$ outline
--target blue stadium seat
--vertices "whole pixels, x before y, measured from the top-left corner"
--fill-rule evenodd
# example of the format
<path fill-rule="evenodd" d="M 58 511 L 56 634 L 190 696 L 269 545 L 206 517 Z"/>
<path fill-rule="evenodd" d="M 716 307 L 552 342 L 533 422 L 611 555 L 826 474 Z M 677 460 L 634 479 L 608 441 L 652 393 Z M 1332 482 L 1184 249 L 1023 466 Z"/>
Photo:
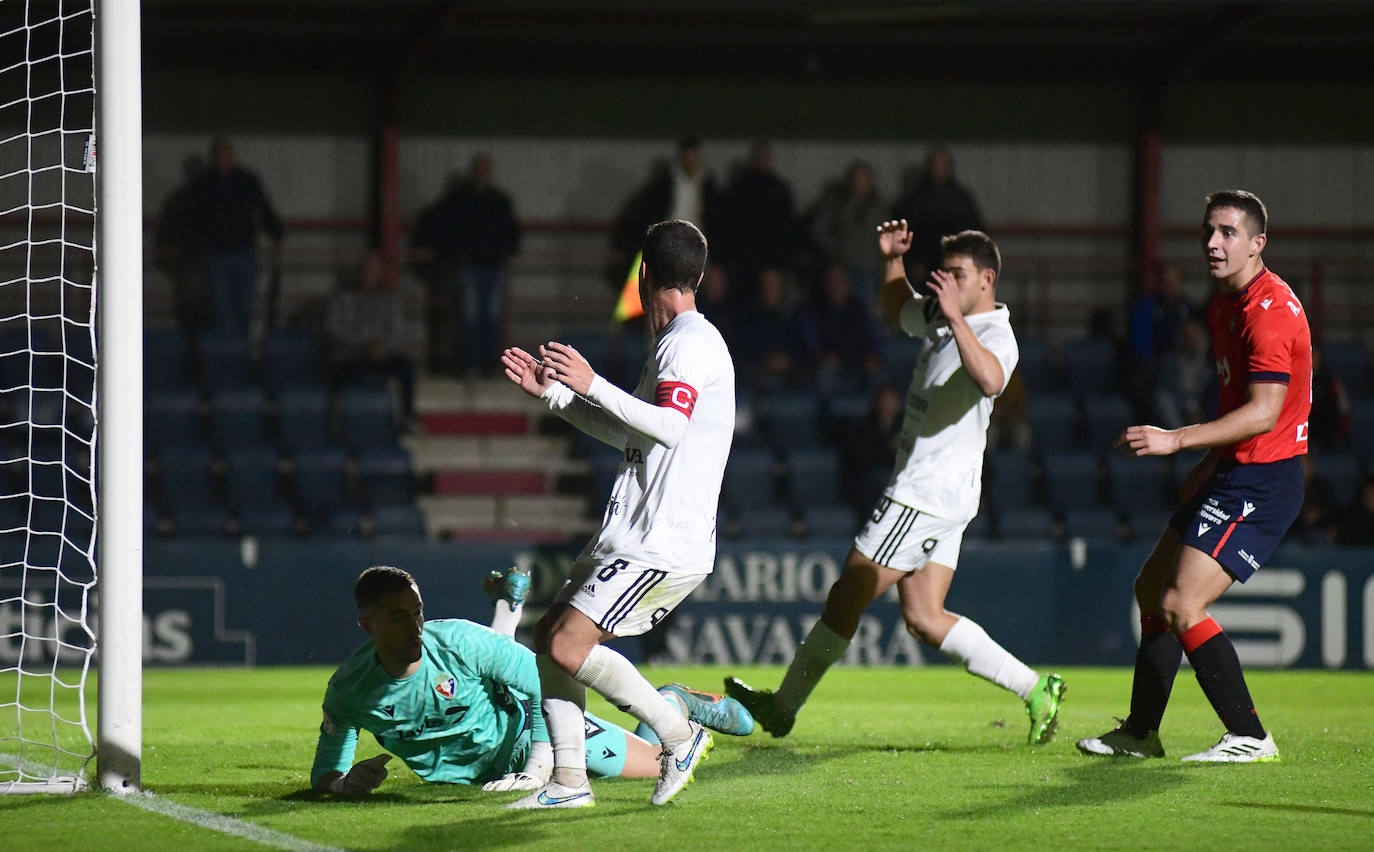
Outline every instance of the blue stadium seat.
<path fill-rule="evenodd" d="M 194 385 L 191 351 L 184 336 L 178 331 L 150 331 L 144 333 L 143 350 L 143 366 L 145 393 L 158 391 L 189 388 Z"/>
<path fill-rule="evenodd" d="M 1029 419 L 1031 427 L 1033 444 L 1042 453 L 1076 448 L 1080 446 L 1078 407 L 1072 396 L 1061 394 L 1038 394 L 1032 396 L 1029 403 Z"/>
<path fill-rule="evenodd" d="M 1361 397 L 1354 397 L 1351 401 L 1352 408 L 1348 433 L 1351 448 L 1367 467 L 1374 468 L 1374 441 L 1368 436 L 1374 436 L 1374 395 Z"/>
<path fill-rule="evenodd" d="M 827 505 L 819 504 L 806 507 L 804 515 L 805 528 L 810 537 L 847 537 L 855 535 L 861 526 L 860 518 L 853 508 L 847 505 Z"/>
<path fill-rule="evenodd" d="M 595 331 L 575 331 L 566 333 L 557 337 L 559 341 L 571 346 L 585 357 L 595 371 L 609 377 L 618 376 L 620 372 L 618 363 L 613 362 L 609 337 L 603 330 Z M 538 358 L 538 351 L 531 352 Z"/>
<path fill-rule="evenodd" d="M 425 533 L 424 515 L 414 504 L 392 504 L 376 506 L 372 511 L 371 515 L 373 534 L 379 536 L 423 537 Z"/>
<path fill-rule="evenodd" d="M 390 392 L 385 387 L 346 387 L 337 394 L 336 404 L 341 434 L 346 444 L 357 451 L 372 447 L 396 444 L 397 437 L 394 406 Z"/>
<path fill-rule="evenodd" d="M 1114 511 L 1103 507 L 1067 509 L 1063 517 L 1066 536 L 1094 539 L 1115 539 L 1119 536 L 1121 521 L 1120 516 Z"/>
<path fill-rule="evenodd" d="M 223 451 L 241 447 L 259 446 L 267 442 L 266 397 L 261 388 L 250 386 L 219 389 L 210 396 L 209 403 L 211 440 L 214 445 Z"/>
<path fill-rule="evenodd" d="M 263 370 L 264 378 L 269 387 L 278 392 L 290 388 L 319 386 L 323 381 L 320 346 L 316 336 L 307 333 L 279 330 L 271 333 L 264 342 L 263 353 Z"/>
<path fill-rule="evenodd" d="M 1109 486 L 1115 505 L 1120 509 L 1127 512 L 1163 510 L 1176 506 L 1177 500 L 1171 459 L 1164 457 L 1150 457 L 1134 458 L 1115 453 L 1107 458 L 1107 473 Z"/>
<path fill-rule="evenodd" d="M 1057 379 L 1054 372 L 1050 345 L 1045 341 L 1038 338 L 1018 339 L 1019 357 L 1016 372 L 1020 374 L 1028 389 L 1033 393 L 1046 393 L 1054 391 L 1057 385 Z"/>
<path fill-rule="evenodd" d="M 1116 381 L 1116 344 L 1109 339 L 1092 337 L 1068 340 L 1062 344 L 1060 350 L 1064 379 L 1068 389 L 1075 397 L 1082 398 L 1107 392 L 1113 389 Z"/>
<path fill-rule="evenodd" d="M 871 406 L 872 394 L 864 391 L 851 391 L 832 394 L 824 402 L 824 420 L 827 430 L 832 436 L 856 424 L 865 418 Z"/>
<path fill-rule="evenodd" d="M 989 540 L 993 538 L 995 533 L 992 512 L 981 511 L 971 520 L 964 532 L 964 540 Z"/>
<path fill-rule="evenodd" d="M 1344 506 L 1350 503 L 1356 496 L 1362 477 L 1359 463 L 1353 452 L 1328 452 L 1313 452 L 1309 454 L 1309 462 L 1313 477 L 1323 479 L 1331 489 L 1331 494 L 1338 506 Z"/>
<path fill-rule="evenodd" d="M 201 386 L 209 393 L 222 389 L 243 387 L 255 384 L 256 378 L 249 341 L 244 337 L 228 334 L 206 334 L 200 338 L 198 348 Z"/>
<path fill-rule="evenodd" d="M 1012 449 L 1004 449 L 989 453 L 985 462 L 983 496 L 984 502 L 999 510 L 1034 505 L 1036 500 L 1035 461 L 1030 453 Z"/>
<path fill-rule="evenodd" d="M 293 458 L 293 479 L 295 493 L 300 507 L 313 524 L 328 518 L 333 510 L 340 506 L 351 502 L 347 467 L 348 461 L 346 452 L 339 446 L 324 445 L 298 451 Z"/>
<path fill-rule="evenodd" d="M 747 506 L 778 504 L 778 461 L 770 449 L 745 447 L 732 451 L 728 460 L 722 488 L 727 505 L 737 509 Z"/>
<path fill-rule="evenodd" d="M 218 503 L 214 481 L 214 456 L 210 448 L 203 444 L 190 444 L 164 448 L 158 455 L 162 486 L 162 504 L 167 508 L 214 505 Z"/>
<path fill-rule="evenodd" d="M 282 498 L 275 498 L 250 506 L 239 507 L 235 513 L 243 533 L 256 535 L 283 536 L 292 534 L 295 530 L 296 516 L 290 505 Z"/>
<path fill-rule="evenodd" d="M 330 442 L 332 427 L 332 411 L 329 393 L 322 387 L 293 387 L 280 390 L 276 395 L 277 434 L 282 447 L 291 451 L 321 446 Z"/>
<path fill-rule="evenodd" d="M 774 506 L 746 506 L 739 509 L 736 515 L 742 537 L 765 536 L 775 537 L 788 535 L 792 531 L 794 524 L 793 514 L 787 509 Z"/>
<path fill-rule="evenodd" d="M 997 513 L 996 526 L 998 537 L 1002 539 L 1046 539 L 1055 537 L 1058 531 L 1055 517 L 1051 511 L 1042 507 L 1021 507 L 1005 509 Z"/>
<path fill-rule="evenodd" d="M 1097 455 L 1089 451 L 1065 451 L 1045 454 L 1042 459 L 1046 488 L 1051 503 L 1060 510 L 1092 508 L 1101 505 L 1100 492 L 1101 474 L 1100 461 Z"/>
<path fill-rule="evenodd" d="M 149 393 L 145 403 L 145 440 L 148 448 L 154 452 L 166 447 L 202 442 L 207 436 L 201 411 L 201 401 L 197 392 L 188 387 L 174 390 L 162 390 Z"/>
<path fill-rule="evenodd" d="M 844 494 L 841 463 L 838 453 L 828 448 L 795 449 L 786 456 L 786 472 L 788 491 L 792 504 L 800 509 L 817 504 L 843 504 Z"/>
<path fill-rule="evenodd" d="M 227 451 L 225 457 L 225 492 L 230 506 L 241 513 L 245 508 L 280 500 L 279 477 L 280 460 L 275 449 L 267 445 L 238 447 Z"/>
<path fill-rule="evenodd" d="M 1083 408 L 1088 446 L 1099 451 L 1111 450 L 1116 437 L 1125 429 L 1135 423 L 1133 407 L 1125 397 L 1118 394 L 1109 393 L 1090 396 L 1084 400 Z"/>
<path fill-rule="evenodd" d="M 769 441 L 784 451 L 794 448 L 813 448 L 821 445 L 821 400 L 815 393 L 808 391 L 774 391 L 766 396 L 761 403 L 768 426 Z"/>
<path fill-rule="evenodd" d="M 335 507 L 331 510 L 318 516 L 315 526 L 317 531 L 321 531 L 334 535 L 356 537 L 361 536 L 364 528 L 363 513 L 357 506 L 346 504 Z"/>
<path fill-rule="evenodd" d="M 1357 339 L 1329 340 L 1319 345 L 1324 361 L 1328 368 L 1339 377 L 1346 389 L 1352 396 L 1369 392 L 1370 362 L 1369 353 L 1362 340 Z"/>
<path fill-rule="evenodd" d="M 415 487 L 409 452 L 397 446 L 370 448 L 360 453 L 357 464 L 360 494 L 365 503 L 375 506 L 409 503 L 414 499 Z"/>
<path fill-rule="evenodd" d="M 1136 541 L 1155 541 L 1164 530 L 1177 507 L 1146 510 L 1127 509 L 1124 514 L 1129 530 L 1130 539 Z"/>
<path fill-rule="evenodd" d="M 165 507 L 174 532 L 179 536 L 216 536 L 226 534 L 229 528 L 230 515 L 225 507 L 216 503 L 202 504 L 185 504 L 171 503 Z"/>

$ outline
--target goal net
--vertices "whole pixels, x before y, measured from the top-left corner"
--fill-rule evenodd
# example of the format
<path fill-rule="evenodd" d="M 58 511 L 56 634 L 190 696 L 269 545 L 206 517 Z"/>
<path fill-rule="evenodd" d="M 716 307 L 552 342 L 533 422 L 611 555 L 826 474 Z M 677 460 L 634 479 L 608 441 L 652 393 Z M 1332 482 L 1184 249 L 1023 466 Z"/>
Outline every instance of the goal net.
<path fill-rule="evenodd" d="M 96 0 L 0 0 L 0 792 L 70 792 L 86 787 L 96 750 L 88 717 L 88 679 L 96 653 L 97 529 L 96 226 L 97 190 L 95 166 Z"/>

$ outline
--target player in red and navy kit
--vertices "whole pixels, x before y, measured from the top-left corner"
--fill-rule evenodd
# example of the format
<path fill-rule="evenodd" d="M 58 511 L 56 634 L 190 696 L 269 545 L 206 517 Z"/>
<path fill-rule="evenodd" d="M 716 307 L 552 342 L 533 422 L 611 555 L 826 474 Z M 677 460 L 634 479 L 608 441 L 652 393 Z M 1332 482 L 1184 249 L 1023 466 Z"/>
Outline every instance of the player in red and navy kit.
<path fill-rule="evenodd" d="M 1158 731 L 1182 654 L 1186 653 L 1204 692 L 1228 730 L 1214 747 L 1182 760 L 1219 763 L 1278 760 L 1278 749 L 1256 714 L 1234 646 L 1206 609 L 1237 580 L 1244 583 L 1268 558 L 1302 508 L 1304 485 L 1299 456 L 1306 453 L 1312 370 L 1310 330 L 1303 307 L 1291 288 L 1263 264 L 1267 217 L 1262 201 L 1248 191 L 1230 190 L 1208 197 L 1201 237 L 1211 276 L 1221 288 L 1208 316 L 1218 374 L 1219 400 L 1217 419 L 1175 430 L 1133 425 L 1119 436 L 1116 446 L 1133 456 L 1164 455 L 1201 447 L 1209 450 L 1181 482 L 1182 503 L 1135 580 L 1135 597 L 1141 613 L 1141 640 L 1136 660 L 1130 714 L 1117 730 L 1077 742 L 1084 755 L 1163 757 Z"/>

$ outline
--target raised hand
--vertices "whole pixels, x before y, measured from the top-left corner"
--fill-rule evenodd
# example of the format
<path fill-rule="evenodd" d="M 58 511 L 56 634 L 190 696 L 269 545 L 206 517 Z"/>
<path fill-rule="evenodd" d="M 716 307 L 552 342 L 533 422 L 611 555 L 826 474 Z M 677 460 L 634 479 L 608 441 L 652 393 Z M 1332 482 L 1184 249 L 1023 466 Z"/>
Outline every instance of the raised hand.
<path fill-rule="evenodd" d="M 903 219 L 886 221 L 877 227 L 878 242 L 880 251 L 885 258 L 891 259 L 905 255 L 912 245 L 912 233 L 909 231 L 907 221 Z"/>
<path fill-rule="evenodd" d="M 574 347 L 554 341 L 540 347 L 540 354 L 545 366 L 551 369 L 553 377 L 581 395 L 586 394 L 596 374 L 585 358 Z"/>
<path fill-rule="evenodd" d="M 530 395 L 538 398 L 555 381 L 551 369 L 522 349 L 515 347 L 504 349 L 501 358 L 505 375 L 514 383 Z"/>
<path fill-rule="evenodd" d="M 941 269 L 932 270 L 928 284 L 931 290 L 936 295 L 939 307 L 943 315 L 949 320 L 962 316 L 961 294 L 955 278 L 949 273 Z"/>

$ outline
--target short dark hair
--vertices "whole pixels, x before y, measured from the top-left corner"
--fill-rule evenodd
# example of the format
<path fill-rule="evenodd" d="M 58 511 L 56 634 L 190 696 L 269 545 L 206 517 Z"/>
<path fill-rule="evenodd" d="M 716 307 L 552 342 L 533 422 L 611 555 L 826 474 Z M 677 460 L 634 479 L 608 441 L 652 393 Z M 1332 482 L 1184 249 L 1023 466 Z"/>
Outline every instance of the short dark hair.
<path fill-rule="evenodd" d="M 365 569 L 354 584 L 354 595 L 357 606 L 360 611 L 374 604 L 384 597 L 416 586 L 413 576 L 405 570 L 390 566 L 375 566 Z"/>
<path fill-rule="evenodd" d="M 941 245 L 944 256 L 965 256 L 970 258 L 979 270 L 990 269 L 1000 278 L 1001 264 L 1000 253 L 994 241 L 984 232 L 972 229 L 941 237 Z"/>
<path fill-rule="evenodd" d="M 694 293 L 705 271 L 708 255 L 707 240 L 698 227 L 684 220 L 669 220 L 652 225 L 645 235 L 642 246 L 642 260 L 650 272 L 655 287 L 659 289 L 675 289 Z"/>
<path fill-rule="evenodd" d="M 1207 197 L 1204 219 L 1208 217 L 1213 210 L 1219 208 L 1229 208 L 1241 211 L 1249 221 L 1247 223 L 1252 236 L 1267 233 L 1267 210 L 1263 202 L 1253 193 L 1238 189 L 1233 189 L 1215 192 Z"/>

